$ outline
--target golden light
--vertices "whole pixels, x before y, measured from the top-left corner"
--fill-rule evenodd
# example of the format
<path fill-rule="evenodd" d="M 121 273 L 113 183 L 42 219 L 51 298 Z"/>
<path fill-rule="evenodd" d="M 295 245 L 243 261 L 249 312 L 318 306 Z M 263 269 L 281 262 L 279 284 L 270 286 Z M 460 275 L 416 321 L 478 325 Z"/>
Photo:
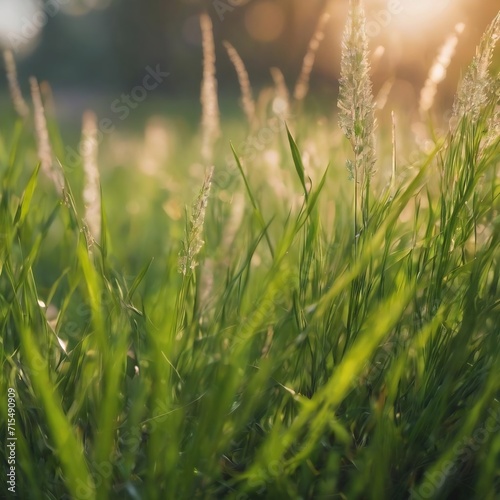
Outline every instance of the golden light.
<path fill-rule="evenodd" d="M 439 24 L 446 20 L 446 15 L 451 11 L 452 7 L 456 7 L 457 0 L 419 0 L 387 0 L 387 9 L 389 14 L 393 19 L 399 29 L 409 32 L 421 33 L 426 30 L 435 28 Z"/>
<path fill-rule="evenodd" d="M 250 6 L 245 17 L 245 26 L 249 33 L 255 40 L 263 42 L 269 42 L 277 39 L 283 32 L 285 21 L 283 10 L 279 6 L 272 2 L 267 0 L 258 2 Z"/>

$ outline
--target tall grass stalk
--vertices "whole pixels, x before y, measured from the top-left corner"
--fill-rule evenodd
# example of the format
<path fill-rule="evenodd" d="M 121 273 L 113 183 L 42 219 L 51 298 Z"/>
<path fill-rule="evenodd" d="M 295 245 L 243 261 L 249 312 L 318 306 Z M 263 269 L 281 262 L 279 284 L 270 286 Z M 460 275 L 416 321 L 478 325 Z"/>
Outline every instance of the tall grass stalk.
<path fill-rule="evenodd" d="M 392 135 L 392 168 L 390 184 L 390 189 L 392 194 L 394 189 L 396 181 L 397 157 L 397 147 L 396 124 L 396 120 L 394 111 L 391 111 Z"/>
<path fill-rule="evenodd" d="M 203 185 L 193 206 L 187 230 L 182 252 L 179 261 L 179 272 L 185 276 L 193 271 L 198 264 L 197 257 L 204 244 L 202 237 L 206 212 L 211 186 L 214 169 L 212 166 L 206 174 Z"/>
<path fill-rule="evenodd" d="M 14 108 L 19 116 L 24 119 L 29 115 L 30 111 L 23 97 L 19 84 L 17 74 L 17 70 L 14 56 L 11 50 L 5 49 L 3 52 L 3 56 L 9 88 L 11 98 Z"/>
<path fill-rule="evenodd" d="M 348 160 L 348 168 L 354 181 L 354 237 L 356 242 L 360 228 L 365 227 L 368 222 L 369 208 L 370 179 L 375 163 L 375 142 L 374 133 L 375 127 L 374 108 L 368 51 L 368 43 L 365 31 L 365 14 L 360 0 L 351 0 L 349 10 L 348 18 L 342 41 L 341 75 L 338 105 L 340 125 L 346 136 L 349 140 L 354 154 L 354 161 Z M 360 209 L 361 213 L 361 227 L 358 221 Z"/>
<path fill-rule="evenodd" d="M 224 40 L 224 46 L 233 65 L 236 71 L 241 91 L 241 100 L 243 109 L 249 125 L 252 130 L 257 126 L 256 118 L 256 108 L 248 73 L 243 61 L 234 47 L 228 42 Z"/>
<path fill-rule="evenodd" d="M 273 102 L 273 110 L 277 115 L 281 115 L 285 119 L 288 117 L 290 109 L 290 95 L 284 76 L 282 72 L 279 68 L 275 67 L 271 67 L 270 71 L 274 84 L 276 98 Z"/>
<path fill-rule="evenodd" d="M 101 221 L 100 259 L 91 258 L 71 188 L 81 177 L 67 175 L 64 199 L 41 183 L 29 121 L 0 122 L 0 394 L 0 432 L 7 436 L 9 414 L 5 396 L 15 390 L 16 496 L 29 499 L 104 499 L 302 498 L 495 500 L 499 495 L 498 471 L 500 415 L 498 366 L 500 362 L 500 210 L 498 110 L 499 73 L 476 70 L 495 40 L 481 42 L 469 81 L 491 81 L 474 116 L 463 115 L 449 133 L 435 132 L 436 147 L 409 165 L 402 160 L 408 152 L 405 140 L 391 142 L 391 129 L 381 134 L 380 165 L 393 165 L 390 189 L 366 199 L 364 175 L 373 167 L 373 119 L 359 5 L 352 2 L 344 49 L 341 116 L 344 129 L 349 133 L 361 187 L 354 259 L 349 182 L 342 175 L 342 148 L 331 148 L 331 118 L 322 117 L 323 127 L 303 116 L 298 143 L 287 129 L 287 148 L 276 128 L 266 147 L 277 151 L 287 188 L 301 198 L 297 207 L 275 193 L 264 164 L 244 151 L 245 167 L 232 147 L 241 182 L 234 178 L 213 197 L 214 170 L 209 168 L 186 221 L 183 252 L 177 252 L 184 225 L 160 209 L 165 201 L 175 204 L 189 198 L 192 186 L 185 171 L 200 152 L 189 150 L 193 139 L 179 127 L 171 153 L 172 163 L 180 166 L 174 187 L 136 168 L 130 154 L 127 174 L 111 168 L 100 178 L 112 228 Z M 308 180 L 300 143 L 304 136 L 319 158 L 332 159 L 321 178 Z M 55 120 L 47 130 L 54 152 L 60 148 Z M 114 149 L 103 142 L 100 158 L 113 157 Z M 95 135 L 95 116 L 84 125 L 90 138 Z M 10 496 L 5 479 L 0 484 L 0 498 Z M 404 126 L 398 124 L 398 137 L 404 138 Z M 134 199 L 150 201 L 134 208 Z M 214 153 L 214 164 L 225 160 Z M 10 455 L 4 446 L 4 464 Z"/>
<path fill-rule="evenodd" d="M 437 91 L 438 85 L 446 78 L 447 70 L 455 53 L 459 38 L 465 28 L 465 24 L 459 23 L 455 26 L 454 33 L 450 35 L 440 49 L 438 54 L 429 71 L 428 76 L 420 93 L 419 109 L 421 114 L 430 110 L 433 106 Z"/>
<path fill-rule="evenodd" d="M 327 24 L 330 19 L 330 14 L 326 12 L 323 13 L 318 22 L 314 33 L 309 43 L 307 52 L 303 60 L 302 67 L 297 82 L 295 86 L 293 95 L 295 100 L 298 102 L 302 101 L 306 96 L 309 90 L 310 77 L 314 64 L 317 52 L 324 37 L 324 32 Z"/>
<path fill-rule="evenodd" d="M 489 70 L 495 49 L 500 38 L 500 11 L 486 30 L 476 51 L 474 58 L 467 71 L 460 85 L 454 104 L 454 118 L 457 123 L 466 116 L 474 123 L 478 120 L 484 107 L 489 101 L 489 96 L 493 85 L 493 81 Z"/>
<path fill-rule="evenodd" d="M 38 155 L 43 173 L 52 181 L 58 193 L 62 195 L 64 188 L 64 178 L 60 166 L 55 164 L 51 147 L 44 107 L 38 82 L 33 76 L 30 79 L 31 92 L 34 110 L 34 114 L 35 130 L 38 148 Z"/>
<path fill-rule="evenodd" d="M 85 207 L 85 221 L 89 230 L 90 244 L 100 241 L 101 225 L 101 211 L 100 178 L 98 166 L 98 140 L 97 117 L 94 112 L 86 111 L 83 116 L 82 122 L 81 155 L 83 160 L 83 164 L 85 181 L 83 193 L 83 199 Z"/>
<path fill-rule="evenodd" d="M 202 117 L 202 147 L 201 151 L 202 157 L 206 163 L 210 164 L 213 160 L 213 150 L 215 142 L 220 134 L 220 123 L 217 90 L 217 85 L 215 61 L 215 50 L 213 34 L 213 27 L 211 19 L 207 12 L 200 14 L 200 23 L 202 35 L 203 57 L 203 75 L 201 93 Z"/>

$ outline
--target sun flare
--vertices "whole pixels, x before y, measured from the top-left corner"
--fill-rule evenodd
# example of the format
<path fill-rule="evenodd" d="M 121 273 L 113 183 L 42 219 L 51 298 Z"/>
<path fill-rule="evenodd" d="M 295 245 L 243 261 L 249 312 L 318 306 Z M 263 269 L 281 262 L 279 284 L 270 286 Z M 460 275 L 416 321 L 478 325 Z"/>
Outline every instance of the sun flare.
<path fill-rule="evenodd" d="M 434 27 L 445 19 L 446 14 L 451 10 L 453 2 L 450 0 L 387 0 L 386 4 L 389 13 L 397 24 L 400 29 L 423 32 L 422 31 Z"/>

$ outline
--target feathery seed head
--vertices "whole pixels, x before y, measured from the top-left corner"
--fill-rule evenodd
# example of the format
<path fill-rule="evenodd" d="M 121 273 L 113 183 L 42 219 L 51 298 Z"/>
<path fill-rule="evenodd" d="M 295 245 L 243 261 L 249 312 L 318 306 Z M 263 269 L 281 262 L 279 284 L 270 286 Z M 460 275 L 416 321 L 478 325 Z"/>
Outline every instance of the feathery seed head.
<path fill-rule="evenodd" d="M 492 113 L 488 120 L 487 127 L 487 132 L 482 147 L 483 149 L 495 145 L 498 147 L 498 144 L 500 140 L 500 73 L 497 74 L 492 86 L 494 97 L 495 108 Z"/>
<path fill-rule="evenodd" d="M 26 118 L 29 114 L 29 109 L 22 95 L 17 76 L 17 71 L 14 57 L 11 50 L 4 50 L 3 54 L 7 77 L 8 84 L 11 97 L 14 107 L 18 115 L 22 118 Z"/>
<path fill-rule="evenodd" d="M 284 76 L 282 72 L 279 68 L 275 67 L 271 67 L 270 72 L 275 86 L 275 90 L 276 96 L 273 102 L 273 112 L 285 120 L 289 117 L 290 102 L 290 98 L 288 89 L 285 80 Z"/>
<path fill-rule="evenodd" d="M 215 61 L 215 53 L 212 22 L 208 14 L 205 12 L 200 15 L 200 23 L 202 34 L 203 58 L 203 76 L 201 93 L 202 115 L 202 155 L 204 160 L 208 163 L 212 162 L 214 144 L 220 134 L 219 112 L 217 92 L 217 85 Z"/>
<path fill-rule="evenodd" d="M 39 85 L 36 78 L 31 77 L 30 82 L 31 92 L 34 110 L 34 119 L 38 150 L 38 154 L 42 170 L 47 177 L 54 183 L 58 194 L 62 195 L 64 188 L 64 177 L 60 166 L 54 165 L 52 152 L 44 109 Z"/>
<path fill-rule="evenodd" d="M 340 126 L 351 143 L 352 148 L 355 154 L 355 163 L 352 168 L 361 169 L 363 175 L 369 177 L 372 172 L 375 161 L 375 153 L 374 132 L 375 128 L 374 103 L 372 92 L 372 86 L 369 74 L 370 68 L 368 57 L 368 44 L 365 32 L 365 18 L 364 11 L 359 1 L 351 1 L 348 19 L 343 38 L 342 47 L 341 74 L 338 105 Z"/>
<path fill-rule="evenodd" d="M 179 259 L 178 269 L 181 274 L 185 275 L 191 272 L 198 265 L 196 258 L 204 243 L 202 236 L 207 205 L 210 192 L 214 169 L 212 166 L 205 177 L 204 183 L 194 204 L 185 241 L 183 246 L 183 250 Z"/>
<path fill-rule="evenodd" d="M 99 173 L 97 161 L 98 151 L 97 128 L 97 119 L 96 114 L 90 111 L 86 111 L 83 116 L 81 145 L 80 146 L 83 163 L 85 182 L 83 197 L 85 208 L 85 221 L 88 227 L 90 235 L 93 241 L 99 241 L 101 230 L 101 212 L 100 189 Z"/>
<path fill-rule="evenodd" d="M 330 14 L 328 12 L 323 14 L 320 18 L 315 31 L 309 45 L 308 50 L 304 58 L 302 68 L 294 90 L 294 99 L 297 101 L 301 101 L 308 95 L 310 75 L 312 71 L 317 51 L 324 37 L 324 30 L 330 18 Z"/>
<path fill-rule="evenodd" d="M 422 89 L 421 88 L 419 107 L 421 114 L 432 109 L 437 91 L 437 86 L 445 79 L 447 71 L 455 52 L 459 36 L 464 30 L 465 26 L 462 22 L 455 26 L 454 33 L 449 36 L 441 48 L 429 71 L 427 79 Z"/>
<path fill-rule="evenodd" d="M 493 81 L 489 70 L 496 45 L 500 37 L 500 12 L 499 12 L 484 34 L 476 51 L 476 55 L 471 63 L 463 80 L 460 85 L 455 101 L 453 109 L 453 119 L 458 122 L 467 115 L 474 123 L 478 120 L 482 110 L 489 100 L 490 92 L 493 87 Z"/>
<path fill-rule="evenodd" d="M 228 42 L 224 40 L 224 46 L 232 63 L 235 68 L 239 82 L 242 96 L 242 105 L 249 124 L 253 128 L 256 123 L 256 110 L 250 82 L 248 74 L 243 61 L 234 47 Z"/>

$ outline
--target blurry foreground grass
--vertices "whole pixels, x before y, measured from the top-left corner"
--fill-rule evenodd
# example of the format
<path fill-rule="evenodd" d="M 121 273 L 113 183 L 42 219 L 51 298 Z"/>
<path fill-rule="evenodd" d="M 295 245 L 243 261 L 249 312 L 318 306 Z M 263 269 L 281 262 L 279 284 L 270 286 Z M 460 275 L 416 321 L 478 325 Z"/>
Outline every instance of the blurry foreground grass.
<path fill-rule="evenodd" d="M 61 197 L 36 166 L 36 150 L 30 123 L 3 123 L 0 144 L 0 291 L 1 433 L 7 436 L 7 388 L 16 391 L 16 491 L 20 499 L 90 498 L 171 499 L 198 498 L 462 498 L 495 499 L 500 493 L 499 325 L 500 321 L 499 82 L 496 74 L 480 100 L 460 101 L 476 88 L 462 87 L 451 132 L 435 135 L 429 125 L 432 148 L 398 164 L 392 182 L 378 181 L 391 171 L 391 135 L 381 129 L 380 155 L 369 191 L 353 221 L 353 183 L 346 177 L 344 146 L 329 119 L 312 123 L 298 113 L 289 116 L 290 136 L 279 119 L 249 134 L 257 140 L 231 159 L 227 130 L 216 154 L 211 189 L 207 184 L 186 220 L 189 237 L 206 208 L 196 244 L 198 265 L 177 271 L 184 232 L 184 205 L 195 199 L 206 169 L 202 164 L 188 168 L 200 142 L 171 131 L 173 157 L 155 156 L 155 132 L 138 147 L 144 164 L 129 168 L 122 150 L 123 165 L 114 169 L 101 168 L 102 210 L 100 237 L 94 242 L 83 220 L 81 163 L 71 170 L 63 163 L 66 184 Z M 48 122 L 55 155 L 65 158 L 56 123 Z M 471 69 L 469 84 L 486 75 Z M 1 486 L 2 496 L 9 494 L 4 474 Z M 353 135 L 358 134 L 360 122 L 353 121 Z"/>

